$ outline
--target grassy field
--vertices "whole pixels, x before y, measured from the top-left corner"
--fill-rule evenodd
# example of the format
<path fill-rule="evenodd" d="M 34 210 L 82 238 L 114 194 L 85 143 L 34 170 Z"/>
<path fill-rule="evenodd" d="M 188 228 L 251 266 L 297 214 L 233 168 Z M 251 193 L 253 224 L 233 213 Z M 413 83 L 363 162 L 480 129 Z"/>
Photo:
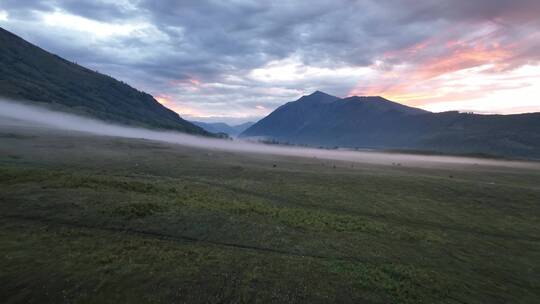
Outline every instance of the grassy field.
<path fill-rule="evenodd" d="M 518 169 L 469 165 L 426 168 L 327 161 L 319 159 L 231 153 L 197 149 L 144 140 L 102 137 L 73 133 L 48 132 L 36 129 L 15 130 L 4 126 L 0 132 L 0 302 L 5 303 L 140 303 L 330 303 L 538 303 L 540 295 L 540 171 L 536 169 Z"/>

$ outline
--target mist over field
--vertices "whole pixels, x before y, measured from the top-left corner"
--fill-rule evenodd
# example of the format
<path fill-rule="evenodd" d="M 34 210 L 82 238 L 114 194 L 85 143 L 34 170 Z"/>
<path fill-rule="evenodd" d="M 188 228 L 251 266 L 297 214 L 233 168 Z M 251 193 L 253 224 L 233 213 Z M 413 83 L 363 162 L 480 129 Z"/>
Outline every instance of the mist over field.
<path fill-rule="evenodd" d="M 327 303 L 418 304 L 540 303 L 540 41 L 540 0 L 378 1 L 374 0 L 246 1 L 0 0 L 0 303 L 253 303 L 308 304 Z"/>
<path fill-rule="evenodd" d="M 267 154 L 327 159 L 328 160 L 347 161 L 365 163 L 413 166 L 478 165 L 515 167 L 530 168 L 540 168 L 540 164 L 532 162 L 495 160 L 469 157 L 424 155 L 362 151 L 331 150 L 297 147 L 280 146 L 263 144 L 247 141 L 218 139 L 189 135 L 179 132 L 161 131 L 115 124 L 67 113 L 55 111 L 42 107 L 0 98 L 0 117 L 20 120 L 26 124 L 42 126 L 55 129 L 83 132 L 98 135 L 118 137 L 146 139 L 206 149 L 215 149 L 224 151 Z"/>

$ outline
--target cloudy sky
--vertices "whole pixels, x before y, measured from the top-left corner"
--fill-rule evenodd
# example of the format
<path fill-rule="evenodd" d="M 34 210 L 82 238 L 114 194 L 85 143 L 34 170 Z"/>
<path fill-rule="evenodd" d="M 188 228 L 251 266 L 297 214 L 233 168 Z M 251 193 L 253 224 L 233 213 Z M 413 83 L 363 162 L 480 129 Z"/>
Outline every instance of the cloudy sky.
<path fill-rule="evenodd" d="M 540 111 L 540 1 L 536 0 L 358 0 L 253 1 L 151 0 L 0 0 L 0 26 L 54 53 L 88 67 L 113 76 L 149 93 L 184 117 L 212 121 L 242 122 L 264 116 L 283 103 L 318 90 L 342 97 L 353 95 L 380 95 L 392 100 L 434 111 L 463 110 L 484 113 L 514 113 Z"/>

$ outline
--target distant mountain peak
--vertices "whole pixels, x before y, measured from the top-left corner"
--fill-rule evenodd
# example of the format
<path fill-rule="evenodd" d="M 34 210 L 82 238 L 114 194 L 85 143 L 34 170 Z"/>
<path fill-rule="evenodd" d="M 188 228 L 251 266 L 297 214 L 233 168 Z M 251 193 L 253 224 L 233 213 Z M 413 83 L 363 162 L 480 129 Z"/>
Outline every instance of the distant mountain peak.
<path fill-rule="evenodd" d="M 330 103 L 335 101 L 339 99 L 339 98 L 317 90 L 311 94 L 302 96 L 298 101 L 302 102 L 319 103 Z"/>
<path fill-rule="evenodd" d="M 389 100 L 381 96 L 350 96 L 342 99 L 317 91 L 295 101 L 286 103 L 241 133 L 240 137 L 262 138 L 283 143 L 323 147 L 342 147 L 353 148 L 422 150 L 449 153 L 481 153 L 519 157 L 540 158 L 540 113 L 513 115 L 486 115 L 464 114 L 457 112 L 434 113 Z"/>
<path fill-rule="evenodd" d="M 230 125 L 226 123 L 220 122 L 213 122 L 189 121 L 192 123 L 200 127 L 209 132 L 214 133 L 225 133 L 231 136 L 236 136 L 244 131 L 248 128 L 252 126 L 256 122 L 246 122 L 241 124 L 235 125 Z"/>
<path fill-rule="evenodd" d="M 315 91 L 309 95 L 307 96 L 333 96 L 331 95 L 326 93 L 319 90 L 317 90 Z"/>

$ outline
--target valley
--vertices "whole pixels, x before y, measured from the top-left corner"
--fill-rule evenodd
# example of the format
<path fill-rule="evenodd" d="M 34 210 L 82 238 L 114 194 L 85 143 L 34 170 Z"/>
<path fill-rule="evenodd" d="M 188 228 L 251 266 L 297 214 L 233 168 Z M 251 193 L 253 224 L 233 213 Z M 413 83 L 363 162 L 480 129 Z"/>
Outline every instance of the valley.
<path fill-rule="evenodd" d="M 363 161 L 361 156 L 353 162 L 327 159 L 197 148 L 157 141 L 93 135 L 80 132 L 55 130 L 27 125 L 1 124 L 0 129 L 0 270 L 0 297 L 6 303 L 71 302 L 75 303 L 160 302 L 217 303 L 229 302 L 312 303 L 535 303 L 540 295 L 540 229 L 538 225 L 540 210 L 540 171 L 534 162 L 516 167 L 506 162 L 439 164 L 424 166 Z"/>

